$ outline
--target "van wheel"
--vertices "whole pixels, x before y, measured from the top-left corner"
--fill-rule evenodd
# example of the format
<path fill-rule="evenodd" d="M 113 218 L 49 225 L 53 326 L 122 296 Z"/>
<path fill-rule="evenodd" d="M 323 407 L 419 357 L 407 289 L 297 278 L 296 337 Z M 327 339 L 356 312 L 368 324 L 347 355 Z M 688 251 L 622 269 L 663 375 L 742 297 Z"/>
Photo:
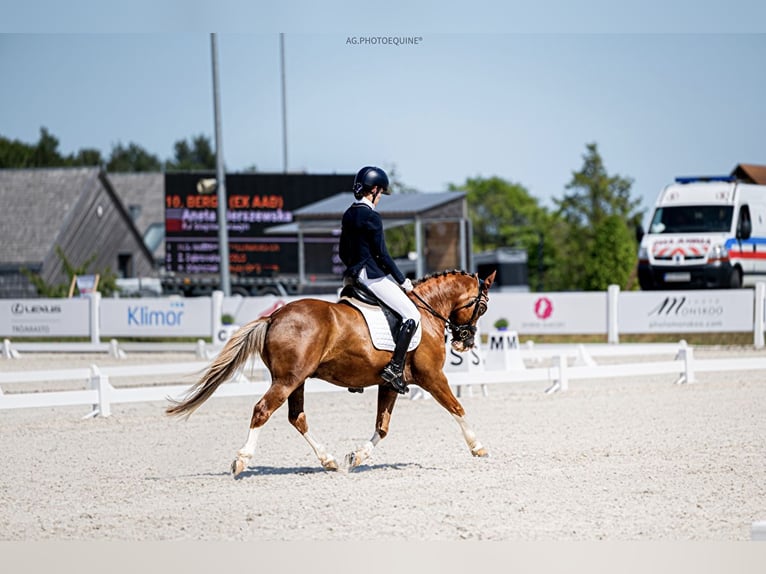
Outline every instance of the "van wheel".
<path fill-rule="evenodd" d="M 740 269 L 736 268 L 732 270 L 729 283 L 729 288 L 734 289 L 738 289 L 742 288 L 742 273 Z"/>

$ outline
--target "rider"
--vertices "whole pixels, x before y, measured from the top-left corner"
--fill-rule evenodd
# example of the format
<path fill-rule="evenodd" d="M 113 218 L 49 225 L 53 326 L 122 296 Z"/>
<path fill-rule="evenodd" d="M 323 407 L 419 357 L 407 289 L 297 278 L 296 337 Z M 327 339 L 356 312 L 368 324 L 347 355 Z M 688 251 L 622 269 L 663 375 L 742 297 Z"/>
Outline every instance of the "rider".
<path fill-rule="evenodd" d="M 386 246 L 381 217 L 375 208 L 380 200 L 381 194 L 390 195 L 388 175 L 378 167 L 366 166 L 359 170 L 354 181 L 353 192 L 356 200 L 344 213 L 338 253 L 346 267 L 344 277 L 362 284 L 387 306 L 400 315 L 402 322 L 398 332 L 392 359 L 381 373 L 381 377 L 402 395 L 409 390 L 403 379 L 404 363 L 408 346 L 419 324 L 420 315 L 416 307 L 405 293 L 413 290 L 412 282 L 402 274 L 389 254 Z"/>

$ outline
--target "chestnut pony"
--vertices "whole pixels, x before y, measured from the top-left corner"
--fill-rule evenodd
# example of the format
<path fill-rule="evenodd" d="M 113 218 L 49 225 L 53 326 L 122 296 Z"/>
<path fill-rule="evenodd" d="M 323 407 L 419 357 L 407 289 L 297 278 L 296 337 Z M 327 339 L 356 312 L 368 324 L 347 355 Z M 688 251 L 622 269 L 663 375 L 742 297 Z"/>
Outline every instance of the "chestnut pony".
<path fill-rule="evenodd" d="M 343 387 L 354 388 L 378 386 L 376 427 L 372 438 L 344 459 L 347 469 L 356 467 L 370 457 L 374 448 L 387 434 L 391 415 L 398 393 L 380 380 L 380 372 L 390 359 L 391 353 L 374 349 L 362 314 L 350 305 L 313 299 L 300 299 L 283 306 L 269 316 L 247 323 L 232 336 L 198 382 L 193 385 L 185 398 L 165 409 L 168 415 L 188 416 L 205 402 L 220 385 L 231 378 L 254 355 L 260 355 L 271 374 L 271 385 L 254 407 L 247 440 L 230 467 L 234 477 L 245 470 L 254 455 L 259 431 L 273 413 L 287 400 L 289 421 L 307 441 L 326 470 L 339 470 L 338 462 L 310 433 L 304 409 L 304 381 L 311 376 Z M 443 371 L 445 359 L 445 328 L 452 332 L 452 347 L 460 353 L 473 347 L 477 320 L 486 311 L 489 289 L 495 278 L 495 272 L 482 281 L 477 275 L 455 270 L 429 275 L 416 282 L 410 296 L 421 311 L 422 337 L 418 347 L 408 354 L 405 366 L 405 382 L 420 386 L 454 417 L 472 454 L 481 457 L 489 455 L 465 420 L 465 411 L 454 395 Z"/>

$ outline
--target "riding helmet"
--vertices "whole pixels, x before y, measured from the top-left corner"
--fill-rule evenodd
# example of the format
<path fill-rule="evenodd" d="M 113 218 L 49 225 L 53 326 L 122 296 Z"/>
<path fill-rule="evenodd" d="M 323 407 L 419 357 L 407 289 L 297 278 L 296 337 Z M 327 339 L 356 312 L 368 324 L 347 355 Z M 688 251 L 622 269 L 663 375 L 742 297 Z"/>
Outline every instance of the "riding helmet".
<path fill-rule="evenodd" d="M 359 199 L 376 186 L 382 188 L 382 193 L 388 195 L 391 193 L 389 189 L 389 180 L 385 171 L 380 168 L 372 166 L 367 166 L 360 169 L 355 177 L 353 189 L 355 197 Z"/>

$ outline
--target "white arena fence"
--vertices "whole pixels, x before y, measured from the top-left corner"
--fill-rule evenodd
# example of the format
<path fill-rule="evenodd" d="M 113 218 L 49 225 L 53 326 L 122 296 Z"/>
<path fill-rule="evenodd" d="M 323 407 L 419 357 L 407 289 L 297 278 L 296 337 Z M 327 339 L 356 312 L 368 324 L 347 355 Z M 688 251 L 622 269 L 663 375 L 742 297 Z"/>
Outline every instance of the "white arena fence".
<path fill-rule="evenodd" d="M 163 339 L 176 338 L 211 340 L 213 347 L 220 347 L 228 338 L 235 327 L 221 324 L 223 314 L 233 315 L 236 323 L 243 324 L 299 297 L 224 297 L 221 291 L 210 296 L 193 298 L 167 297 L 133 299 L 103 298 L 97 292 L 89 297 L 70 299 L 0 299 L 0 338 L 5 341 L 1 351 L 7 359 L 19 352 L 108 352 L 119 356 L 120 351 L 137 350 L 150 351 L 193 350 L 200 344 L 116 343 L 119 338 Z M 623 292 L 615 285 L 604 292 L 491 293 L 489 310 L 478 322 L 481 332 L 489 332 L 498 318 L 506 318 L 513 330 L 524 335 L 602 334 L 610 344 L 618 343 L 622 334 L 668 333 L 752 332 L 754 347 L 764 348 L 766 283 L 758 283 L 755 289 Z M 90 341 L 81 343 L 44 343 L 24 340 L 44 338 L 81 337 Z M 334 300 L 334 296 L 318 296 L 327 300 Z M 198 349 L 202 359 L 206 353 Z"/>
<path fill-rule="evenodd" d="M 546 393 L 568 390 L 570 381 L 581 379 L 594 379 L 669 374 L 675 383 L 694 383 L 698 372 L 745 370 L 766 370 L 766 358 L 695 360 L 692 348 L 683 341 L 676 344 L 581 345 L 519 345 L 517 333 L 496 331 L 488 334 L 488 343 L 463 354 L 448 351 L 444 369 L 459 397 L 465 389 L 471 394 L 477 385 L 486 397 L 489 385 L 534 382 L 544 383 Z M 181 363 L 99 367 L 95 363 L 89 368 L 41 371 L 0 372 L 0 409 L 89 405 L 92 410 L 85 416 L 110 416 L 113 403 L 162 401 L 182 396 L 195 377 L 209 365 L 208 361 L 190 361 Z M 261 396 L 269 386 L 268 373 L 260 359 L 254 359 L 230 381 L 221 386 L 213 397 Z M 156 385 L 141 387 L 114 387 L 111 382 L 116 379 L 166 375 L 187 379 L 184 384 Z M 47 384 L 62 381 L 75 381 L 82 384 L 82 389 L 59 391 L 13 392 L 13 387 L 23 383 Z M 594 357 L 636 356 L 669 356 L 665 361 L 598 365 Z M 344 389 L 316 379 L 306 381 L 306 392 L 340 391 Z M 420 388 L 413 387 L 409 397 L 415 399 L 428 397 Z"/>

